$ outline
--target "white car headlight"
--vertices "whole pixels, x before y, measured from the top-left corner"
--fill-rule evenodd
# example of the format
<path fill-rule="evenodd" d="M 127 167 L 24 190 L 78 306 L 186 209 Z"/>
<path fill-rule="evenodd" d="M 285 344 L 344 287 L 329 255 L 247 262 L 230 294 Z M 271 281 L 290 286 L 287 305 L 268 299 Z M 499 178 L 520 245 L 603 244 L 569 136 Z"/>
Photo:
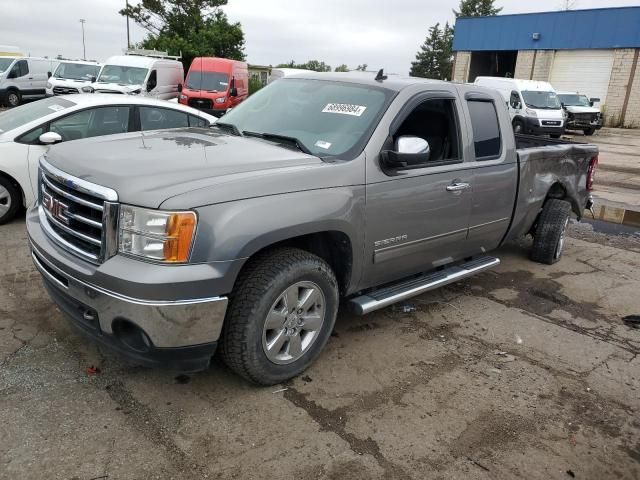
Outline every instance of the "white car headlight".
<path fill-rule="evenodd" d="M 123 254 L 166 263 L 186 263 L 189 259 L 196 229 L 197 219 L 196 213 L 192 211 L 172 212 L 135 207 L 123 204 L 120 211 L 118 252 Z"/>
<path fill-rule="evenodd" d="M 528 108 L 526 110 L 525 108 L 525 113 L 530 116 L 533 117 L 537 117 L 537 115 L 536 111 Z"/>
<path fill-rule="evenodd" d="M 81 88 L 81 91 L 85 93 L 94 93 L 94 88 L 90 86 L 85 86 Z"/>
<path fill-rule="evenodd" d="M 52 84 L 49 82 L 47 82 L 46 87 L 47 89 L 51 89 L 52 88 Z"/>
<path fill-rule="evenodd" d="M 220 97 L 215 99 L 215 103 L 221 104 L 225 102 L 226 101 L 226 97 Z"/>

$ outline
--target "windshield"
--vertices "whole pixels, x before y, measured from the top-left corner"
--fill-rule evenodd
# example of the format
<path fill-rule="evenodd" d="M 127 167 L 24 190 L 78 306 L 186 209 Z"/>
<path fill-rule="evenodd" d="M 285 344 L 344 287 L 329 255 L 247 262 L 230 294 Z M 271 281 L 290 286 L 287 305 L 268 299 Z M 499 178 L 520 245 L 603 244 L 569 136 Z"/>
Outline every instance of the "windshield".
<path fill-rule="evenodd" d="M 75 106 L 75 103 L 64 98 L 55 97 L 45 99 L 29 103 L 23 105 L 6 111 L 0 114 L 0 134 L 14 129 L 50 114 Z"/>
<path fill-rule="evenodd" d="M 570 94 L 559 94 L 558 97 L 560 101 L 566 106 L 574 106 L 591 107 L 590 102 L 588 98 L 584 95 Z"/>
<path fill-rule="evenodd" d="M 15 59 L 13 58 L 1 58 L 0 56 L 0 73 L 4 72 L 8 69 Z"/>
<path fill-rule="evenodd" d="M 97 77 L 101 67 L 97 65 L 92 65 L 72 63 L 63 63 L 65 62 L 59 64 L 53 76 L 54 77 L 63 79 L 82 80 L 89 81 L 93 77 Z"/>
<path fill-rule="evenodd" d="M 144 83 L 149 69 L 144 68 L 112 65 L 105 65 L 102 70 L 96 82 L 109 83 L 115 83 L 121 85 L 140 85 Z"/>
<path fill-rule="evenodd" d="M 549 91 L 530 91 L 524 90 L 521 92 L 527 107 L 538 109 L 560 109 L 561 107 L 555 92 Z"/>
<path fill-rule="evenodd" d="M 226 73 L 199 71 L 189 71 L 186 81 L 186 87 L 192 90 L 219 91 L 218 92 L 227 90 L 229 83 L 229 77 Z"/>
<path fill-rule="evenodd" d="M 395 93 L 382 87 L 316 80 L 298 79 L 294 77 L 276 82 L 258 91 L 222 118 L 220 122 L 236 127 L 239 132 L 250 132 L 261 134 L 271 134 L 294 138 L 313 154 L 321 157 L 342 155 L 351 156 L 359 154 L 381 116 L 393 97 Z M 273 136 L 270 141 L 279 141 Z"/>

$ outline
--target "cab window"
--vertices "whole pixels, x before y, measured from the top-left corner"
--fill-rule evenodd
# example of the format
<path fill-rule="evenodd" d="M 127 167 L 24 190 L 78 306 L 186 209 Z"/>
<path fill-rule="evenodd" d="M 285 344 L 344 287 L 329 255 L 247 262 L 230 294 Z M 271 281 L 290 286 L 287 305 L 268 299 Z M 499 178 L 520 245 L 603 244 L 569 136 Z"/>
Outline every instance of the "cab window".
<path fill-rule="evenodd" d="M 512 91 L 511 93 L 510 102 L 510 106 L 515 109 L 517 109 L 521 108 L 521 104 L 520 97 L 517 91 Z"/>
<path fill-rule="evenodd" d="M 188 114 L 183 112 L 169 109 L 153 107 L 139 107 L 140 117 L 140 122 L 141 130 L 146 131 L 150 130 L 165 129 L 180 128 L 189 126 Z"/>
<path fill-rule="evenodd" d="M 198 127 L 205 128 L 209 126 L 209 122 L 206 120 L 200 117 L 193 115 L 189 115 L 189 126 L 192 127 Z"/>
<path fill-rule="evenodd" d="M 20 60 L 15 63 L 10 73 L 10 78 L 19 78 L 24 76 L 28 74 L 29 72 L 28 62 L 25 60 Z"/>
<path fill-rule="evenodd" d="M 157 87 L 157 72 L 156 70 L 152 70 L 147 81 L 147 85 L 146 88 L 148 92 L 150 92 Z"/>
<path fill-rule="evenodd" d="M 68 141 L 91 137 L 125 133 L 129 131 L 129 116 L 130 108 L 125 106 L 113 106 L 111 107 L 102 107 L 90 109 L 75 113 L 51 122 L 49 130 L 60 135 L 63 141 Z"/>
<path fill-rule="evenodd" d="M 477 161 L 494 159 L 499 157 L 501 152 L 501 141 L 500 130 L 496 108 L 493 101 L 477 100 L 469 100 L 467 103 L 470 115 L 474 140 L 475 156 Z"/>

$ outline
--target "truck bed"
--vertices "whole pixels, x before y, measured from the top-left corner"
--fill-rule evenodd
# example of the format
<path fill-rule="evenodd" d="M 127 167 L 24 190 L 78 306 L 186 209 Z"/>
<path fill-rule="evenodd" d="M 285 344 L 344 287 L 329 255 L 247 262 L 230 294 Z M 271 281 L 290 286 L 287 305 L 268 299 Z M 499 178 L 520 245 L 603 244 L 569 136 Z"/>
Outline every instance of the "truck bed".
<path fill-rule="evenodd" d="M 563 145 L 572 144 L 585 145 L 585 143 L 573 141 L 571 140 L 555 139 L 548 137 L 520 134 L 515 134 L 516 149 L 523 149 L 555 145 Z"/>

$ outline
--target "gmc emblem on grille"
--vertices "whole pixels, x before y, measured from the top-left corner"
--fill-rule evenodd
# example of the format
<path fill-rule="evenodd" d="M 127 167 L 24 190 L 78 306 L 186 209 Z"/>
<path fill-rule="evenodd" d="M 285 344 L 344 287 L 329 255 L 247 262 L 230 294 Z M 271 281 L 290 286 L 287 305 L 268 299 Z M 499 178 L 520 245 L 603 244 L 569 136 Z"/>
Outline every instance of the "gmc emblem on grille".
<path fill-rule="evenodd" d="M 64 203 L 50 195 L 49 193 L 43 191 L 43 206 L 55 220 L 57 220 L 66 225 L 70 225 L 70 220 L 67 215 L 69 207 Z"/>

